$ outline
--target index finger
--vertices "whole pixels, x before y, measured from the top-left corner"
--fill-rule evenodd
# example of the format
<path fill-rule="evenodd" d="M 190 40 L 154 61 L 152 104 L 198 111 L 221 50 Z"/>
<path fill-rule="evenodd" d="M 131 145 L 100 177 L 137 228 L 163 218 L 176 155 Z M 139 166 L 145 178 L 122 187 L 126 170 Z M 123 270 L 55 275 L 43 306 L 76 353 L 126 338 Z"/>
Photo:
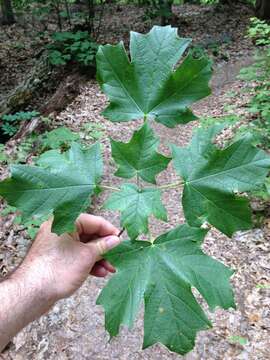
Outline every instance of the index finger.
<path fill-rule="evenodd" d="M 88 214 L 81 214 L 76 221 L 76 225 L 78 234 L 81 235 L 92 235 L 94 234 L 102 236 L 113 235 L 118 235 L 119 231 L 116 227 L 102 217 Z"/>

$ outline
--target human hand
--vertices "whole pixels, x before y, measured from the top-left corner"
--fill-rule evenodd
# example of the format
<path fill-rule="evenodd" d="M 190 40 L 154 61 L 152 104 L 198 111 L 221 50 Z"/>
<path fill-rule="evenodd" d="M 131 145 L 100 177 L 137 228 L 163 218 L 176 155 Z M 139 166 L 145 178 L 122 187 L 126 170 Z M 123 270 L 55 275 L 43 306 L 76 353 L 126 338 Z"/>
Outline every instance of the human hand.
<path fill-rule="evenodd" d="M 120 243 L 119 235 L 119 230 L 110 223 L 101 217 L 85 214 L 79 216 L 76 222 L 77 231 L 72 234 L 64 234 L 59 236 L 51 232 L 52 220 L 48 221 L 41 225 L 39 232 L 25 259 L 22 264 L 15 273 L 18 276 L 23 273 L 23 278 L 27 277 L 31 279 L 32 286 L 37 286 L 45 293 L 44 296 L 52 302 L 67 297 L 77 290 L 87 278 L 89 274 L 100 277 L 104 277 L 110 272 L 116 272 L 112 265 L 102 258 L 103 254 Z"/>

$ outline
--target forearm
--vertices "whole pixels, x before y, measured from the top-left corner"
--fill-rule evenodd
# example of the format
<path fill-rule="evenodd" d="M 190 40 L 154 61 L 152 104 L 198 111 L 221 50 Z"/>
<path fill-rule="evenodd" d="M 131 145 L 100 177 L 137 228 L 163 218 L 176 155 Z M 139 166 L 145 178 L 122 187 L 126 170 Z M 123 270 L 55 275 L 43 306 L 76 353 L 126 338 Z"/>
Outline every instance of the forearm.
<path fill-rule="evenodd" d="M 99 277 L 104 277 L 110 272 L 116 272 L 112 265 L 102 259 L 103 254 L 119 244 L 120 240 L 118 236 L 119 230 L 103 218 L 83 213 L 77 220 L 76 224 L 78 231 L 71 234 L 65 234 L 58 236 L 51 232 L 52 220 L 45 222 L 41 227 L 37 236 L 21 266 L 13 273 L 0 283 L 0 353 L 13 337 L 28 324 L 48 311 L 56 301 L 69 296 L 75 292 L 88 277 L 89 273 Z"/>
<path fill-rule="evenodd" d="M 46 288 L 45 290 L 41 280 L 37 282 L 37 278 L 33 279 L 29 271 L 22 266 L 17 269 L 12 275 L 0 282 L 0 353 L 10 340 L 22 329 L 31 322 L 47 312 L 54 303 L 54 301 L 46 295 Z"/>

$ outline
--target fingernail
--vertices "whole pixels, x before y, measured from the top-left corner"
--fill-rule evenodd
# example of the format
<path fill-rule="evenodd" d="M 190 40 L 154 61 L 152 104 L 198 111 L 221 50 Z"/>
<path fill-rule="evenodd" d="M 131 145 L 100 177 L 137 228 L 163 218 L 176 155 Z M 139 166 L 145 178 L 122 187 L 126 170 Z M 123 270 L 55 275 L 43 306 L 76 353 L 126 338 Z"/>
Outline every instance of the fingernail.
<path fill-rule="evenodd" d="M 111 236 L 107 238 L 106 239 L 106 246 L 108 250 L 109 250 L 120 244 L 120 240 L 119 237 L 115 236 Z"/>

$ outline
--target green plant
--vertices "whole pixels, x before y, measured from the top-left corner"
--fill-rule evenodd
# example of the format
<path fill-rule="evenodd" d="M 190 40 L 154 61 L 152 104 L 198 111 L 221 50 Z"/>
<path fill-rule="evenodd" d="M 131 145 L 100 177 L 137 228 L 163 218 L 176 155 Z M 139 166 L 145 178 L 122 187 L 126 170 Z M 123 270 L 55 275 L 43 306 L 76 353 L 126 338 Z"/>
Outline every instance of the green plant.
<path fill-rule="evenodd" d="M 91 122 L 86 124 L 85 123 L 82 127 L 82 131 L 80 133 L 81 138 L 85 140 L 86 141 L 96 141 L 103 137 L 105 133 L 105 129 L 103 125 L 99 123 L 95 123 Z"/>
<path fill-rule="evenodd" d="M 216 117 L 206 117 L 200 118 L 200 126 L 207 129 L 208 128 L 217 124 L 221 124 L 225 127 L 229 127 L 234 125 L 239 121 L 239 117 L 236 115 L 224 115 L 226 116 Z"/>
<path fill-rule="evenodd" d="M 265 50 L 257 53 L 255 57 L 255 61 L 252 65 L 241 70 L 239 78 L 253 84 L 247 88 L 254 94 L 248 105 L 248 111 L 253 114 L 255 119 L 246 125 L 243 126 L 238 130 L 237 137 L 239 132 L 242 133 L 248 130 L 253 136 L 256 144 L 266 149 L 270 149 L 270 71 L 270 27 L 267 23 L 256 18 L 251 18 L 251 26 L 248 32 L 249 36 L 255 39 L 257 45 L 266 45 Z"/>
<path fill-rule="evenodd" d="M 78 133 L 72 132 L 69 128 L 65 127 L 60 127 L 45 133 L 45 134 L 40 137 L 41 146 L 42 150 L 43 151 L 51 149 L 60 149 L 64 150 L 68 149 L 73 141 L 76 141 L 80 139 L 80 135 Z"/>
<path fill-rule="evenodd" d="M 256 85 L 248 89 L 254 94 L 247 106 L 248 111 L 253 114 L 254 120 L 243 126 L 237 132 L 249 131 L 253 136 L 258 145 L 259 145 L 266 149 L 270 149 L 270 100 L 269 102 L 270 94 L 270 48 L 261 54 L 256 56 L 256 62 L 251 66 L 240 71 L 240 78 Z"/>
<path fill-rule="evenodd" d="M 22 163 L 26 163 L 28 158 L 33 152 L 34 151 L 38 150 L 39 146 L 38 135 L 37 135 L 33 133 L 33 134 L 30 135 L 17 145 L 16 150 L 13 156 L 12 162 L 17 164 Z"/>
<path fill-rule="evenodd" d="M 2 124 L 1 125 L 1 129 L 3 133 L 4 134 L 10 136 L 10 137 L 14 135 L 18 131 L 19 125 L 20 122 L 27 121 L 31 120 L 34 117 L 38 116 L 40 114 L 36 111 L 28 111 L 26 112 L 22 111 L 14 114 L 3 115 L 1 119 Z"/>
<path fill-rule="evenodd" d="M 76 32 L 57 32 L 52 35 L 53 43 L 48 45 L 49 53 L 49 60 L 51 64 L 56 66 L 61 65 L 65 65 L 70 62 L 75 62 L 81 65 L 87 66 L 94 65 L 95 61 L 95 57 L 98 46 L 96 42 L 92 40 L 90 34 L 86 31 L 78 31 Z"/>
<path fill-rule="evenodd" d="M 251 66 L 243 68 L 240 72 L 239 78 L 246 81 L 245 92 L 249 92 L 253 95 L 247 105 L 247 109 L 252 115 L 251 120 L 233 129 L 234 133 L 232 141 L 236 141 L 245 136 L 250 136 L 252 144 L 269 151 L 270 147 L 270 64 L 270 44 L 269 40 L 270 26 L 256 18 L 251 18 L 251 26 L 248 32 L 249 36 L 255 39 L 257 45 L 265 45 L 264 51 L 258 51 Z M 270 195 L 269 190 L 269 178 L 267 178 L 265 183 L 250 192 L 251 197 L 252 196 L 258 197 L 264 200 L 268 200 Z M 233 108 L 227 105 L 226 110 L 229 111 Z"/>
<path fill-rule="evenodd" d="M 200 3 L 204 5 L 208 5 L 217 4 L 219 0 L 200 0 Z"/>
<path fill-rule="evenodd" d="M 16 144 L 16 147 L 12 148 L 12 150 L 7 153 L 6 148 L 4 144 L 0 144 L 0 163 L 11 164 L 27 163 L 26 162 L 30 155 L 34 153 L 39 152 L 39 146 L 38 135 L 34 134 L 31 134 L 22 141 Z"/>
<path fill-rule="evenodd" d="M 23 220 L 22 216 L 19 215 L 16 207 L 11 206 L 7 205 L 1 212 L 1 216 L 14 215 L 15 215 L 14 218 L 13 223 L 20 226 L 21 228 L 25 230 L 28 235 L 31 239 L 34 239 L 38 231 L 40 226 L 47 218 L 47 216 L 39 217 L 33 217 L 27 220 Z"/>
<path fill-rule="evenodd" d="M 130 60 L 122 42 L 115 46 L 107 45 L 99 47 L 97 55 L 98 78 L 102 89 L 111 101 L 103 113 L 110 120 L 119 122 L 144 120 L 142 125 L 127 143 L 111 140 L 112 155 L 117 167 L 116 176 L 130 180 L 117 187 L 102 182 L 102 156 L 99 143 L 84 150 L 78 143 L 73 143 L 68 151 L 63 153 L 53 150 L 43 154 L 36 166 L 11 166 L 11 177 L 0 183 L 0 195 L 21 211 L 25 219 L 39 215 L 54 214 L 53 231 L 59 234 L 68 231 L 74 231 L 74 222 L 80 212 L 84 211 L 90 206 L 90 198 L 101 191 L 114 191 L 106 202 L 104 207 L 121 212 L 121 225 L 126 229 L 129 239 L 105 256 L 119 269 L 101 293 L 97 302 L 105 307 L 105 325 L 111 336 L 117 335 L 122 324 L 131 327 L 143 300 L 145 304 L 144 321 L 144 348 L 159 342 L 167 346 L 172 351 L 183 354 L 193 349 L 196 333 L 200 330 L 209 328 L 211 324 L 192 292 L 192 287 L 196 287 L 211 309 L 219 306 L 225 309 L 235 306 L 232 289 L 229 280 L 233 272 L 220 262 L 203 253 L 200 247 L 211 225 L 230 237 L 235 231 L 252 228 L 251 213 L 247 197 L 239 195 L 263 183 L 270 169 L 270 157 L 250 143 L 250 139 L 245 137 L 222 149 L 212 143 L 223 127 L 219 125 L 213 125 L 206 129 L 200 128 L 196 130 L 188 147 L 170 146 L 170 157 L 158 152 L 159 139 L 150 125 L 154 121 L 172 128 L 196 119 L 188 106 L 210 94 L 208 85 L 211 75 L 211 63 L 205 58 L 194 58 L 190 53 L 177 65 L 191 41 L 177 37 L 177 29 L 166 27 L 154 27 L 147 35 L 131 32 Z M 183 189 L 182 202 L 186 223 L 156 237 L 150 233 L 148 224 L 150 214 L 160 220 L 167 221 L 166 210 L 161 199 L 161 193 L 171 189 Z M 173 183 L 156 185 L 156 176 L 166 169 L 171 160 L 179 179 Z M 147 240 L 142 242 L 143 233 Z"/>
<path fill-rule="evenodd" d="M 233 335 L 229 337 L 228 340 L 232 343 L 238 344 L 242 346 L 246 345 L 248 343 L 248 339 L 238 335 Z"/>
<path fill-rule="evenodd" d="M 270 25 L 265 21 L 259 19 L 255 17 L 254 17 L 250 19 L 250 26 L 248 30 L 248 36 L 251 38 L 255 40 L 256 45 L 264 46 L 266 45 L 270 45 Z"/>
<path fill-rule="evenodd" d="M 258 284 L 257 283 L 256 288 L 261 289 L 270 289 L 270 284 Z"/>
<path fill-rule="evenodd" d="M 145 10 L 143 18 L 143 20 L 154 19 L 158 17 L 160 17 L 161 26 L 166 24 L 170 21 L 173 16 L 172 8 L 173 2 L 173 0 L 144 0 L 140 3 L 145 6 Z"/>
<path fill-rule="evenodd" d="M 5 146 L 2 144 L 0 144 L 0 163 L 7 162 L 8 158 L 8 157 L 5 151 Z"/>

